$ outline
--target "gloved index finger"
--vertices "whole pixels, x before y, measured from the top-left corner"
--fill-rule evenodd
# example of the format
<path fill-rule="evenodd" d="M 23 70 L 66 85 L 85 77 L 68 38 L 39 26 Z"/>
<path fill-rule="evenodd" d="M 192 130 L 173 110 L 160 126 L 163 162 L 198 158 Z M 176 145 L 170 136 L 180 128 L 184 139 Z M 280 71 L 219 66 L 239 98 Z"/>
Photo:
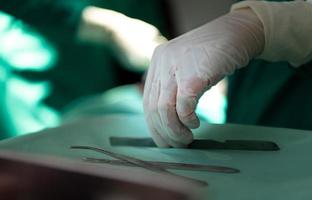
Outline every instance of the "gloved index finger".
<path fill-rule="evenodd" d="M 194 128 L 198 128 L 200 124 L 199 120 L 195 112 L 199 97 L 202 95 L 207 88 L 209 84 L 209 80 L 204 78 L 206 75 L 205 71 L 208 66 L 204 66 L 205 62 L 202 61 L 203 53 L 203 49 L 197 48 L 191 52 L 186 52 L 179 62 L 179 69 L 176 73 L 176 79 L 178 87 L 176 103 L 177 113 L 181 122 L 190 129 Z"/>
<path fill-rule="evenodd" d="M 192 132 L 186 127 L 184 125 L 179 119 L 177 114 L 176 105 L 177 85 L 175 77 L 175 69 L 171 67 L 169 72 L 162 72 L 161 83 L 161 87 L 159 100 L 158 104 L 159 112 L 163 126 L 162 127 L 163 134 L 167 134 L 167 135 L 172 141 L 174 143 L 179 144 L 177 145 L 174 146 L 179 147 L 184 146 L 188 144 L 192 141 L 193 137 L 192 136 Z"/>

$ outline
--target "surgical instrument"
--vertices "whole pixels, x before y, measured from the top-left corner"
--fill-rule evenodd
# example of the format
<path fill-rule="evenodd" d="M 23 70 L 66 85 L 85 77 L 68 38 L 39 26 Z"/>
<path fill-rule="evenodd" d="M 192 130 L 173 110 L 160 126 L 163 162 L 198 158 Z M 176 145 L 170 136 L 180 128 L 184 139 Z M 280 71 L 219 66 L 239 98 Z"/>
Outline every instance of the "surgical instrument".
<path fill-rule="evenodd" d="M 275 143 L 270 141 L 258 140 L 226 140 L 223 142 L 218 141 L 209 139 L 195 139 L 188 147 L 189 149 L 208 150 L 234 150 L 257 151 L 277 151 L 281 148 Z M 156 145 L 151 138 L 143 137 L 109 137 L 111 146 L 122 146 L 143 147 L 156 147 Z"/>
<path fill-rule="evenodd" d="M 241 171 L 240 170 L 233 168 L 221 166 L 213 165 L 196 164 L 182 163 L 167 162 L 153 161 L 145 161 L 151 163 L 154 165 L 160 166 L 167 169 L 182 170 L 198 171 L 202 171 L 220 173 L 238 173 Z M 108 159 L 94 158 L 87 157 L 83 159 L 88 162 L 101 163 L 123 166 L 135 166 L 132 164 L 119 160 L 110 160 Z"/>
<path fill-rule="evenodd" d="M 151 171 L 163 174 L 174 177 L 178 177 L 178 178 L 186 180 L 200 186 L 206 186 L 209 184 L 205 181 L 199 180 L 193 178 L 187 177 L 173 173 L 169 171 L 164 168 L 150 163 L 133 157 L 128 156 L 102 149 L 97 147 L 85 146 L 72 146 L 69 148 L 74 149 L 82 149 L 95 151 L 112 157 L 134 165 L 145 169 Z"/>

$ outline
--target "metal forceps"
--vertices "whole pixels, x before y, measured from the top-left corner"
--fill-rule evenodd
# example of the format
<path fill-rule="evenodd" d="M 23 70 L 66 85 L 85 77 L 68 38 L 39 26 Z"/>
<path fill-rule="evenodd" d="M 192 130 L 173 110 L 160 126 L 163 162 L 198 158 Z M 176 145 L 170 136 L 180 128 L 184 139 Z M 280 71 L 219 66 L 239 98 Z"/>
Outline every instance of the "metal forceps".
<path fill-rule="evenodd" d="M 222 166 L 212 165 L 201 164 L 181 163 L 168 162 L 154 161 L 147 161 L 155 165 L 161 166 L 167 169 L 181 170 L 200 171 L 206 172 L 223 173 L 229 174 L 238 173 L 241 171 L 239 170 L 234 168 Z M 100 158 L 95 158 L 85 157 L 84 160 L 89 162 L 98 163 L 103 163 L 112 165 L 123 166 L 135 166 L 131 164 L 120 160 L 112 160 Z"/>
<path fill-rule="evenodd" d="M 109 156 L 125 162 L 132 165 L 143 168 L 147 170 L 167 175 L 174 177 L 177 177 L 193 183 L 199 186 L 206 186 L 209 184 L 205 181 L 204 181 L 188 177 L 187 177 L 173 173 L 167 170 L 163 167 L 158 165 L 156 165 L 150 162 L 142 160 L 132 157 L 113 152 L 96 147 L 86 146 L 72 146 L 69 148 L 74 149 L 80 149 L 96 151 L 97 152 L 102 153 Z"/>

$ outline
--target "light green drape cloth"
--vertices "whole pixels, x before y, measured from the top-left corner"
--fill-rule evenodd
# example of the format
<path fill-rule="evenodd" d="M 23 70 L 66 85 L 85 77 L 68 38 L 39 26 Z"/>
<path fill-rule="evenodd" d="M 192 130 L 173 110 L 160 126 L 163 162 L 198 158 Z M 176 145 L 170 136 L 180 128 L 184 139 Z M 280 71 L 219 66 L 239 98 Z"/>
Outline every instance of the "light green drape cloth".
<path fill-rule="evenodd" d="M 85 157 L 108 158 L 102 154 L 81 150 L 69 150 L 70 145 L 92 145 L 146 160 L 219 165 L 237 168 L 242 172 L 238 174 L 226 174 L 192 171 L 185 171 L 171 170 L 176 173 L 207 181 L 210 186 L 200 189 L 203 199 L 220 200 L 261 200 L 265 199 L 286 200 L 291 200 L 295 199 L 308 200 L 312 198 L 311 190 L 312 180 L 312 161 L 310 153 L 312 149 L 312 131 L 303 131 L 297 130 L 235 125 L 210 125 L 204 122 L 201 128 L 195 131 L 195 138 L 202 139 L 213 139 L 222 141 L 226 139 L 267 140 L 276 142 L 282 150 L 273 152 L 214 150 L 202 150 L 146 148 L 124 147 L 112 147 L 109 143 L 109 136 L 148 137 L 148 132 L 142 115 L 127 115 L 108 115 L 100 117 L 91 117 L 78 120 L 64 125 L 58 128 L 48 130 L 7 140 L 0 142 L 0 149 L 37 154 L 45 157 L 49 155 L 76 160 L 80 160 Z M 101 168 L 102 164 L 89 164 Z"/>

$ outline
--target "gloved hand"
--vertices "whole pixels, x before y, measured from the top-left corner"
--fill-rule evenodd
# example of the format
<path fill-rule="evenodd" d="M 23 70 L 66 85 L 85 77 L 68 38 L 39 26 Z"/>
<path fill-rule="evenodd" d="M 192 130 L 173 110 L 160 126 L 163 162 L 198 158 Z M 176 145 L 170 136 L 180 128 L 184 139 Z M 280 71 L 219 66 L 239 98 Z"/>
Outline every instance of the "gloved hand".
<path fill-rule="evenodd" d="M 191 129 L 199 127 L 200 123 L 195 111 L 198 100 L 202 94 L 226 75 L 230 74 L 236 69 L 247 65 L 250 60 L 261 53 L 264 47 L 264 33 L 262 23 L 250 9 L 241 9 L 232 12 L 221 17 L 196 29 L 157 47 L 153 55 L 145 84 L 143 101 L 146 120 L 153 138 L 156 144 L 161 147 L 181 147 L 185 146 L 191 142 L 193 138 Z"/>
<path fill-rule="evenodd" d="M 98 44 L 105 44 L 110 46 L 115 52 L 115 54 L 124 65 L 124 66 L 133 71 L 145 71 L 147 68 L 155 48 L 159 45 L 167 41 L 165 37 L 164 38 L 156 27 L 141 20 L 131 18 L 116 11 L 90 6 L 89 6 L 84 9 L 78 34 L 79 39 L 84 41 L 95 42 Z"/>

